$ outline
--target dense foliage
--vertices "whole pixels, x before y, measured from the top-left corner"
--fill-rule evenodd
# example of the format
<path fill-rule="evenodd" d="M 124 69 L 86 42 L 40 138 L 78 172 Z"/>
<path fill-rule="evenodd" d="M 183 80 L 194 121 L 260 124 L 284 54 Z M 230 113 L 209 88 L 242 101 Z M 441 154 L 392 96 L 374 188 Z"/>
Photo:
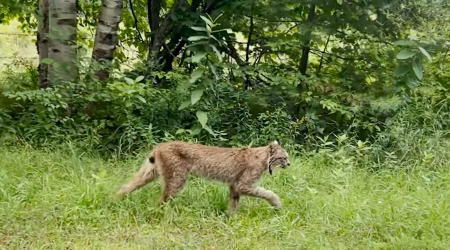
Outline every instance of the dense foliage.
<path fill-rule="evenodd" d="M 2 73 L 0 109 L 0 133 L 33 142 L 37 145 L 55 141 L 76 140 L 85 147 L 111 151 L 126 152 L 165 140 L 194 140 L 217 145 L 259 145 L 278 137 L 292 149 L 326 138 L 339 141 L 339 135 L 349 135 L 356 141 L 378 142 L 384 148 L 396 144 L 396 133 L 390 132 L 389 125 L 398 122 L 423 124 L 427 122 L 424 112 L 444 112 L 439 126 L 448 127 L 447 105 L 449 69 L 447 55 L 449 48 L 449 5 L 446 1 L 370 0 L 300 0 L 263 1 L 259 0 L 194 0 L 190 1 L 132 0 L 125 3 L 118 35 L 119 42 L 110 65 L 91 62 L 91 56 L 84 53 L 94 47 L 94 42 L 85 35 L 95 33 L 101 4 L 87 0 L 79 0 L 78 5 L 78 78 L 73 81 L 63 81 L 48 88 L 39 88 L 37 70 L 23 63 L 24 73 L 9 71 Z M 0 23 L 16 18 L 21 21 L 23 30 L 36 33 L 38 1 L 11 1 L 0 8 Z M 96 72 L 107 66 L 110 74 L 108 79 L 98 79 Z M 135 50 L 133 58 L 128 58 L 126 51 Z M 40 65 L 52 62 L 42 60 Z"/>

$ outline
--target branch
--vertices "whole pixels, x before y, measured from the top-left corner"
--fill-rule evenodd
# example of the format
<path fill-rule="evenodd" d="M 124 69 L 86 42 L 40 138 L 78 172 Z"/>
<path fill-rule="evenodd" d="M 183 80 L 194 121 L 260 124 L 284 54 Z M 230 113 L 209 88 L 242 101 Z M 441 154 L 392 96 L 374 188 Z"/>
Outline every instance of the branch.
<path fill-rule="evenodd" d="M 176 11 L 178 11 L 186 0 L 177 0 L 172 7 L 169 13 L 162 24 L 158 29 L 156 35 L 155 33 L 155 37 L 150 53 L 148 54 L 154 54 L 151 56 L 155 56 L 155 53 L 158 52 L 162 44 L 162 42 L 172 22 L 172 17 Z"/>
<path fill-rule="evenodd" d="M 223 1 L 218 0 L 213 2 L 206 8 L 207 9 L 203 12 L 206 13 L 210 13 L 210 12 L 219 8 L 227 4 L 228 1 L 227 0 L 223 0 Z"/>
<path fill-rule="evenodd" d="M 328 44 L 330 40 L 331 35 L 329 35 L 327 39 L 327 41 L 325 45 L 324 49 L 322 53 L 319 66 L 317 70 L 317 73 L 319 73 L 322 67 L 324 55 L 326 52 Z"/>
<path fill-rule="evenodd" d="M 275 20 L 275 19 L 273 20 L 261 18 L 255 17 L 253 17 L 254 19 L 262 21 L 277 23 L 284 23 L 289 22 L 289 23 L 293 22 L 298 23 L 303 23 L 303 21 L 301 20 Z M 251 17 L 247 15 L 246 15 L 241 15 L 249 18 Z M 240 15 L 235 15 L 238 16 Z"/>
<path fill-rule="evenodd" d="M 249 60 L 249 56 L 250 50 L 251 39 L 254 27 L 253 18 L 253 14 L 250 18 L 250 26 L 248 39 L 246 51 L 246 61 L 248 64 Z M 252 8 L 253 10 L 253 7 Z"/>
<path fill-rule="evenodd" d="M 147 44 L 146 43 L 144 40 L 138 27 L 138 21 L 135 14 L 133 6 L 133 1 L 131 0 L 129 0 L 131 10 L 135 23 L 135 27 L 139 35 L 139 37 L 143 44 Z"/>
<path fill-rule="evenodd" d="M 236 49 L 230 41 L 228 41 L 227 44 L 228 48 L 230 51 L 229 55 L 236 61 L 239 66 L 240 64 L 240 66 L 244 64 L 244 63 L 241 58 L 240 58 L 238 53 Z"/>

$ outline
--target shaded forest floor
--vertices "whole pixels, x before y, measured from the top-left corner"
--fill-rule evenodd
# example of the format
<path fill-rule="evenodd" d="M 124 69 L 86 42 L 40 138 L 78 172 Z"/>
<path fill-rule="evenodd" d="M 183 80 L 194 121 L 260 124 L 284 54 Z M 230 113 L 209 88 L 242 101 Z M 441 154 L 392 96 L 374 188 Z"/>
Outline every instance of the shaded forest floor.
<path fill-rule="evenodd" d="M 351 166 L 343 167 L 321 164 L 318 157 L 311 156 L 292 159 L 291 167 L 285 170 L 277 169 L 272 176 L 265 174 L 260 183 L 264 187 L 272 190 L 280 196 L 283 206 L 280 211 L 273 210 L 265 201 L 248 197 L 243 197 L 239 212 L 233 215 L 226 214 L 228 191 L 226 186 L 192 177 L 183 192 L 166 206 L 157 207 L 156 202 L 160 190 L 159 181 L 148 185 L 120 202 L 112 201 L 111 196 L 138 168 L 143 158 L 135 158 L 126 162 L 113 160 L 107 161 L 70 151 L 40 151 L 27 148 L 1 149 L 0 153 L 0 249 L 243 249 L 446 249 L 450 244 L 450 170 L 443 170 L 438 172 L 419 168 L 411 171 L 395 170 L 372 172 Z"/>

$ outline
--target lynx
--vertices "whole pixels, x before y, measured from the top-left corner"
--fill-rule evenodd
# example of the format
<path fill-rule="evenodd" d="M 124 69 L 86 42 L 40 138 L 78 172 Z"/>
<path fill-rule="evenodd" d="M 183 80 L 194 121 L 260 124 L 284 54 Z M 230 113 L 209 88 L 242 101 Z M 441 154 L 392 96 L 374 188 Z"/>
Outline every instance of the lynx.
<path fill-rule="evenodd" d="M 273 192 L 260 187 L 255 187 L 254 184 L 262 175 L 267 169 L 272 175 L 272 169 L 277 166 L 284 168 L 290 165 L 287 153 L 276 140 L 265 146 L 253 148 L 230 148 L 209 146 L 177 141 L 162 143 L 156 146 L 150 153 L 140 169 L 131 181 L 120 188 L 115 195 L 116 199 L 120 199 L 124 196 L 140 188 L 154 180 L 160 176 L 162 180 L 162 191 L 158 200 L 159 203 L 164 203 L 170 199 L 178 192 L 182 190 L 185 184 L 188 174 L 192 173 L 210 180 L 215 180 L 223 183 L 229 185 L 229 202 L 228 206 L 229 210 L 234 211 L 238 209 L 240 197 L 242 195 L 257 197 L 266 200 L 275 208 L 281 208 L 280 198 Z"/>

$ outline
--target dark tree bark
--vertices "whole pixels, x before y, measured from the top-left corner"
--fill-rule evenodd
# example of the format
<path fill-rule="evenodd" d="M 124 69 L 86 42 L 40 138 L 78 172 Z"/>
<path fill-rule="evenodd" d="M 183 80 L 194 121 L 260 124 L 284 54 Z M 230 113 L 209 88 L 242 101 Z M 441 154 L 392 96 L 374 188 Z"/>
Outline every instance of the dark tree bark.
<path fill-rule="evenodd" d="M 311 28 L 309 28 L 305 35 L 304 39 L 303 37 L 303 42 L 302 55 L 300 60 L 299 71 L 303 76 L 307 76 L 307 70 L 309 54 L 311 49 L 310 47 L 311 39 Z M 307 16 L 306 24 L 311 25 L 315 17 L 315 12 L 316 6 L 312 3 L 309 8 L 308 17 Z M 296 119 L 300 112 L 301 108 L 299 104 L 297 104 L 292 107 L 291 111 L 292 115 L 292 118 Z M 304 81 L 300 81 L 296 88 L 298 93 L 301 93 L 303 90 Z"/>
<path fill-rule="evenodd" d="M 301 57 L 299 70 L 302 75 L 306 75 L 307 68 L 309 55 L 310 50 L 311 34 L 311 30 L 309 29 L 304 40 L 305 45 L 304 43 L 302 50 L 302 55 Z M 315 15 L 315 5 L 311 4 L 306 22 L 307 24 L 311 24 L 314 19 Z"/>
<path fill-rule="evenodd" d="M 150 44 L 149 47 L 149 51 L 151 50 L 152 46 L 153 43 L 155 39 L 155 35 L 159 27 L 160 19 L 160 13 L 162 0 L 148 0 L 147 3 L 148 20 L 151 34 Z"/>
<path fill-rule="evenodd" d="M 170 11 L 166 17 L 163 22 L 158 28 L 154 36 L 154 40 L 152 42 L 151 48 L 148 55 L 148 60 L 156 60 L 159 52 L 164 42 L 164 39 L 168 32 L 172 23 L 172 17 L 181 7 L 186 1 L 187 0 L 177 0 L 172 7 Z"/>
<path fill-rule="evenodd" d="M 246 51 L 246 62 L 249 63 L 250 46 L 252 41 L 251 40 L 254 27 L 253 16 L 254 15 L 251 15 L 250 20 L 249 34 L 248 39 Z"/>

